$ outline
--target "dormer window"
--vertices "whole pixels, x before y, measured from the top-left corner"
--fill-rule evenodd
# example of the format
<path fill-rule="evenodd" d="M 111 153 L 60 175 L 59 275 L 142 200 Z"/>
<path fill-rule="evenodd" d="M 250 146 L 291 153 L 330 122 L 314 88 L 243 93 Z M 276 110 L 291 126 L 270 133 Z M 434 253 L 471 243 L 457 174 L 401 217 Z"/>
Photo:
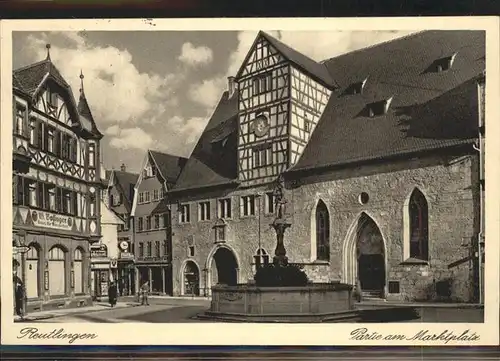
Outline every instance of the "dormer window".
<path fill-rule="evenodd" d="M 392 97 L 390 98 L 385 100 L 372 103 L 367 106 L 368 114 L 369 117 L 374 117 L 383 115 L 387 114 L 389 108 L 393 98 Z"/>
<path fill-rule="evenodd" d="M 438 73 L 446 71 L 452 68 L 453 65 L 457 55 L 457 53 L 455 53 L 450 56 L 445 57 L 437 59 L 429 66 L 425 72 L 433 72 Z"/>
<path fill-rule="evenodd" d="M 368 79 L 368 77 L 361 81 L 360 81 L 353 83 L 348 87 L 346 89 L 343 94 L 346 95 L 352 95 L 364 93 L 363 92 Z"/>

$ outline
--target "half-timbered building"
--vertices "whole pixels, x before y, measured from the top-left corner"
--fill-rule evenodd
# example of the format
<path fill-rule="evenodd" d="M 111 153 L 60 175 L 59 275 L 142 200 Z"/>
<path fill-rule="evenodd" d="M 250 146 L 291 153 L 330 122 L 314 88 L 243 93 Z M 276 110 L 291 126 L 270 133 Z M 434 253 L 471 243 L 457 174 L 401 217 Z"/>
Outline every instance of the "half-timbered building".
<path fill-rule="evenodd" d="M 480 170 L 482 151 L 479 118 L 478 80 L 485 68 L 485 33 L 480 31 L 426 31 L 342 55 L 318 63 L 263 32 L 259 33 L 236 76 L 228 78 L 228 90 L 223 93 L 206 127 L 169 196 L 172 211 L 174 295 L 209 295 L 211 286 L 217 283 L 236 284 L 251 281 L 256 267 L 271 261 L 276 243 L 275 232 L 270 226 L 275 216 L 275 190 L 278 180 L 284 184 L 285 214 L 292 225 L 284 237 L 289 260 L 302 265 L 313 282 L 341 281 L 358 287 L 365 297 L 410 301 L 442 299 L 467 302 L 479 299 L 478 282 L 482 261 L 477 252 L 483 238 L 481 222 L 484 179 Z"/>
<path fill-rule="evenodd" d="M 136 293 L 142 284 L 149 281 L 150 293 L 172 295 L 171 230 L 171 216 L 166 196 L 167 192 L 174 186 L 186 160 L 185 158 L 156 151 L 148 150 L 142 165 L 141 171 L 134 187 L 134 195 L 131 213 L 134 225 L 135 271 L 135 281 Z"/>
<path fill-rule="evenodd" d="M 30 247 L 28 252 L 16 255 L 20 260 L 13 262 L 20 265 L 26 289 L 28 311 L 33 310 L 78 306 L 90 303 L 90 278 L 89 245 L 100 240 L 100 140 L 102 136 L 97 127 L 89 107 L 83 88 L 83 74 L 79 75 L 82 83 L 77 104 L 70 86 L 50 60 L 49 45 L 47 59 L 13 71 L 13 245 Z"/>

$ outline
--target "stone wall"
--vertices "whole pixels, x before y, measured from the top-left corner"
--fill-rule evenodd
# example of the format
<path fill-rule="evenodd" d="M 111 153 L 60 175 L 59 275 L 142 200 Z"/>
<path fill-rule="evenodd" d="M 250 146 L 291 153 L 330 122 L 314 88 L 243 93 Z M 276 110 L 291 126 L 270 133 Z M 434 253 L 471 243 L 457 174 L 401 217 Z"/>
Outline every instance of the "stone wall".
<path fill-rule="evenodd" d="M 476 169 L 477 158 L 466 154 L 453 156 L 435 156 L 333 171 L 329 173 L 300 175 L 298 184 L 292 189 L 286 189 L 287 213 L 293 226 L 285 232 L 285 245 L 290 262 L 303 263 L 308 276 L 317 283 L 345 279 L 345 255 L 343 248 L 350 239 L 353 227 L 362 213 L 372 218 L 381 231 L 385 246 L 386 272 L 386 282 L 400 278 L 414 281 L 400 282 L 400 294 L 395 296 L 405 300 L 415 300 L 423 297 L 421 289 L 432 287 L 433 282 L 449 277 L 453 280 L 451 299 L 459 301 L 470 301 L 470 293 L 467 287 L 460 286 L 470 281 L 469 270 L 462 267 L 448 271 L 449 264 L 467 256 L 469 250 L 461 245 L 478 231 L 476 195 L 477 180 Z M 191 223 L 178 225 L 176 204 L 172 203 L 173 219 L 173 250 L 174 294 L 181 292 L 182 266 L 188 258 L 192 258 L 200 267 L 200 289 L 211 282 L 205 283 L 204 274 L 210 272 L 212 256 L 219 245 L 214 243 L 213 224 L 215 220 L 216 198 L 232 197 L 232 219 L 227 220 L 227 241 L 223 246 L 231 249 L 237 257 L 239 265 L 239 282 L 245 283 L 253 277 L 253 257 L 260 244 L 272 258 L 276 241 L 274 232 L 270 227 L 274 216 L 264 214 L 264 196 L 271 188 L 260 187 L 245 189 L 228 189 L 196 194 L 179 200 L 191 203 Z M 405 241 L 406 226 L 404 220 L 405 204 L 416 187 L 426 196 L 429 212 L 429 264 L 422 267 L 413 265 L 405 267 L 399 265 L 406 260 L 405 249 L 409 246 Z M 328 207 L 330 219 L 330 262 L 325 263 L 316 261 L 314 248 L 315 228 L 315 209 L 320 198 Z M 239 197 L 243 195 L 263 193 L 260 216 L 239 217 Z M 211 200 L 211 220 L 199 222 L 197 218 L 197 202 Z M 187 239 L 193 235 L 196 249 L 194 257 L 188 257 Z M 358 198 L 363 191 L 369 195 L 369 201 L 362 205 Z"/>

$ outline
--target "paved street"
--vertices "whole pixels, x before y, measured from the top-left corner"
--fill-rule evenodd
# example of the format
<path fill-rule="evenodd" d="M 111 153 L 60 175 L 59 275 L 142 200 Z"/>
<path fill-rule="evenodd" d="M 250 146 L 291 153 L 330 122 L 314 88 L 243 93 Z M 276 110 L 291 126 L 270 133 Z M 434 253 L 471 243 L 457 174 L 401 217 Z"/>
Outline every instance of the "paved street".
<path fill-rule="evenodd" d="M 73 314 L 37 321 L 42 322 L 73 323 L 80 322 L 120 323 L 127 322 L 166 323 L 208 322 L 192 318 L 209 308 L 210 301 L 202 299 L 185 299 L 151 298 L 149 306 L 137 305 L 113 309 L 108 309 L 80 314 Z M 380 312 L 371 312 L 364 314 L 363 322 L 466 322 L 470 323 L 483 322 L 483 310 L 472 308 L 463 308 L 445 307 L 441 308 L 417 307 L 416 314 L 407 309 L 391 309 Z M 120 298 L 120 302 L 131 304 L 135 301 L 133 297 Z"/>

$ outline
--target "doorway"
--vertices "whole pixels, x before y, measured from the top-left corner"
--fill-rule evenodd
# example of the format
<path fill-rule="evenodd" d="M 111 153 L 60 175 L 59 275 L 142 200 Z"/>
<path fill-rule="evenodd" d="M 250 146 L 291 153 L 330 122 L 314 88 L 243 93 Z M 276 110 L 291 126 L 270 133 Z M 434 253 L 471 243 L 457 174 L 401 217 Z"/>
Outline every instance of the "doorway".
<path fill-rule="evenodd" d="M 235 256 L 232 251 L 226 248 L 222 247 L 215 252 L 213 257 L 213 261 L 215 264 L 216 275 L 214 271 L 214 267 L 212 267 L 213 281 L 215 281 L 211 284 L 222 284 L 232 286 L 237 285 L 238 281 L 238 264 Z"/>

